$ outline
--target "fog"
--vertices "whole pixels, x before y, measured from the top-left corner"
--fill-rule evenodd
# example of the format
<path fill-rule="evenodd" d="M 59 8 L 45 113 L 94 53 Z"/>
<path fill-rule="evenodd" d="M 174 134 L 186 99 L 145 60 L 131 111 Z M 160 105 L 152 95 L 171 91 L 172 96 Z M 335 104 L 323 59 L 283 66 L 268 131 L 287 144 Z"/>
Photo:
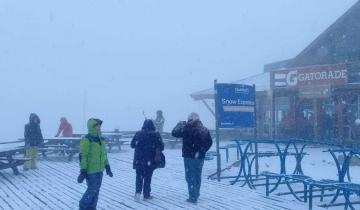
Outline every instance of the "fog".
<path fill-rule="evenodd" d="M 60 0 L 0 0 L 0 95 L 1 101 L 0 118 L 0 140 L 16 139 L 23 136 L 23 129 L 30 113 L 35 111 L 40 117 L 44 136 L 52 136 L 56 134 L 59 118 L 65 116 L 72 123 L 75 133 L 85 132 L 85 120 L 90 117 L 97 117 L 104 120 L 104 130 L 135 130 L 139 129 L 144 118 L 142 111 L 149 117 L 155 117 L 156 109 L 162 109 L 166 118 L 165 131 L 170 130 L 178 120 L 184 120 L 189 112 L 195 111 L 199 113 L 206 126 L 213 128 L 214 122 L 211 115 L 201 103 L 192 100 L 188 94 L 213 86 L 213 80 L 217 79 L 221 82 L 229 82 L 263 72 L 263 64 L 294 57 L 342 14 L 354 4 L 357 0 L 250 0 L 246 1 L 234 0 L 223 1 L 207 0 L 151 0 L 136 1 L 132 0 Z"/>

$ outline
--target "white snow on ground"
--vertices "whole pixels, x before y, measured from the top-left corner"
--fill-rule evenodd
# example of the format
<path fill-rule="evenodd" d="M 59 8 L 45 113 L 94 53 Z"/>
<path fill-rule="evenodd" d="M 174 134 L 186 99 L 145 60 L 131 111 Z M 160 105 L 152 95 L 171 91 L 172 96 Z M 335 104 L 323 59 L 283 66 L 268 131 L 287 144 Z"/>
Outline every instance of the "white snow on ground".
<path fill-rule="evenodd" d="M 172 209 L 217 209 L 222 210 L 245 209 L 257 209 L 262 210 L 269 209 L 286 209 L 291 210 L 307 208 L 306 204 L 298 202 L 293 202 L 291 197 L 287 198 L 273 195 L 267 199 L 263 189 L 253 190 L 237 185 L 229 185 L 228 181 L 219 182 L 206 179 L 207 175 L 214 173 L 216 161 L 214 160 L 205 162 L 201 192 L 201 196 L 198 205 L 191 204 L 186 202 L 187 196 L 187 189 L 184 175 L 183 162 L 180 149 L 168 149 L 164 152 L 167 158 L 167 165 L 165 169 L 156 170 L 153 177 L 152 188 L 152 194 L 156 197 L 152 202 L 145 201 L 135 202 L 133 198 L 135 187 L 135 172 L 132 168 L 132 164 L 133 150 L 126 146 L 122 152 L 108 154 L 114 174 L 113 178 L 104 175 L 103 183 L 98 204 L 98 209 Z M 58 157 L 50 157 L 46 159 L 41 158 L 39 162 L 39 169 L 32 171 L 23 172 L 18 176 L 14 176 L 10 170 L 2 170 L 0 173 L 0 209 L 73 209 L 78 209 L 78 202 L 86 188 L 86 184 L 78 184 L 76 180 L 79 170 L 78 161 L 67 162 L 66 158 Z"/>

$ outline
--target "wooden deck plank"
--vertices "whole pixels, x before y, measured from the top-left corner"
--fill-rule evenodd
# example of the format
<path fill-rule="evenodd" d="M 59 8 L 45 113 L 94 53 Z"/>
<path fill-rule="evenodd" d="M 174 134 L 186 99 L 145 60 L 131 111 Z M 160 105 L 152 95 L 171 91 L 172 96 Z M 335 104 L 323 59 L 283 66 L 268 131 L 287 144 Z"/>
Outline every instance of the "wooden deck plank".
<path fill-rule="evenodd" d="M 263 190 L 257 191 L 236 185 L 232 186 L 226 181 L 219 182 L 206 179 L 207 175 L 214 171 L 214 162 L 205 161 L 200 199 L 197 205 L 190 204 L 185 201 L 187 197 L 187 188 L 185 180 L 183 163 L 180 150 L 166 150 L 165 154 L 167 158 L 167 165 L 165 169 L 159 169 L 154 172 L 152 184 L 152 193 L 156 198 L 151 201 L 135 201 L 133 197 L 135 190 L 135 170 L 132 169 L 132 164 L 133 150 L 125 147 L 121 152 L 109 154 L 110 163 L 114 174 L 113 179 L 104 174 L 103 185 L 101 189 L 98 205 L 98 209 L 106 210 L 113 209 L 152 209 L 156 210 L 179 209 L 208 209 L 221 210 L 244 209 L 275 210 L 306 209 L 307 205 L 299 202 L 294 202 L 283 197 L 272 196 L 271 199 L 266 198 Z M 0 209 L 66 209 L 77 209 L 79 200 L 86 189 L 86 184 L 78 184 L 76 181 L 79 171 L 79 164 L 76 158 L 71 162 L 49 158 L 42 158 L 39 163 L 39 170 L 23 172 L 18 176 L 14 176 L 10 171 L 6 170 L 0 173 Z"/>

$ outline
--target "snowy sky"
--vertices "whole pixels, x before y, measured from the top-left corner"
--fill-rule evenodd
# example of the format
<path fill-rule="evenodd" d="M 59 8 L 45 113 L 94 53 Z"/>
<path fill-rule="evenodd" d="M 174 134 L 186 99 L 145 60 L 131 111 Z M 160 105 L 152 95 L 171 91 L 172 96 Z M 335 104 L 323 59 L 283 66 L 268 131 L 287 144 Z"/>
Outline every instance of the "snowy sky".
<path fill-rule="evenodd" d="M 60 116 L 66 116 L 72 124 L 76 133 L 84 132 L 84 109 L 86 117 L 98 117 L 104 120 L 104 130 L 111 130 L 116 127 L 122 130 L 138 130 L 143 122 L 142 110 L 150 117 L 155 117 L 156 109 L 163 109 L 166 120 L 165 130 L 170 130 L 178 120 L 184 120 L 190 111 L 198 111 L 208 127 L 214 127 L 211 115 L 200 102 L 195 102 L 190 98 L 189 94 L 212 86 L 214 78 L 224 83 L 262 72 L 264 64 L 293 57 L 297 54 L 342 14 L 354 4 L 357 0 L 183 0 L 30 0 L 0 0 L 0 118 L 0 140 L 22 138 L 24 125 L 28 120 L 29 113 L 34 112 L 38 113 L 42 121 L 41 125 L 45 136 L 55 136 Z"/>

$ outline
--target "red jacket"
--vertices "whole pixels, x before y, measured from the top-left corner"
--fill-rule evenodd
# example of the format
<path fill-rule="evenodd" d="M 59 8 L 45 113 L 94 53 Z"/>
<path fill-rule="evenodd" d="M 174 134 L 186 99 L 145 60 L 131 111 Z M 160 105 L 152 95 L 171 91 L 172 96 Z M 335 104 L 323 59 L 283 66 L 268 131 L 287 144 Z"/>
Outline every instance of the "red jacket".
<path fill-rule="evenodd" d="M 72 137 L 73 133 L 73 130 L 71 125 L 67 120 L 66 118 L 61 118 L 61 123 L 59 127 L 58 132 L 56 135 L 56 137 L 59 136 L 60 133 L 62 133 L 62 136 L 65 137 Z"/>

